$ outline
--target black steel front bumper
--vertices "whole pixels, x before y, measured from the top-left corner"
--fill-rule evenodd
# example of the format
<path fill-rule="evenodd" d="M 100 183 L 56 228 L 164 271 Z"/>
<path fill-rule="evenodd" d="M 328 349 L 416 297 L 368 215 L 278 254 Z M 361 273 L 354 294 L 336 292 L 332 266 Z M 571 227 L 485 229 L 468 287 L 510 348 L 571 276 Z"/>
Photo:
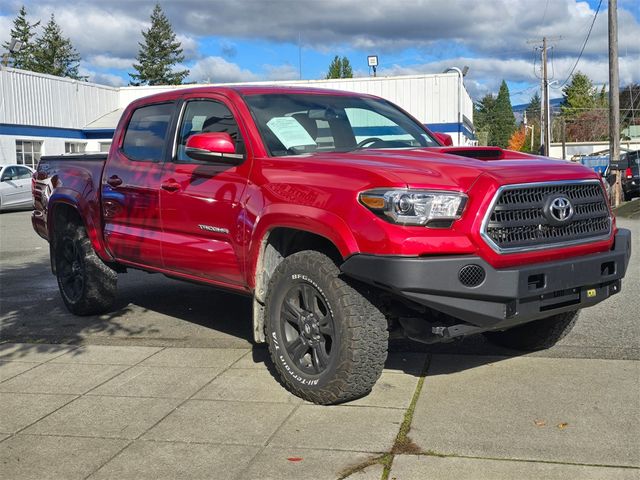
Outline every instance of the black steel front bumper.
<path fill-rule="evenodd" d="M 343 273 L 354 278 L 449 315 L 484 330 L 497 330 L 553 315 L 594 305 L 619 292 L 631 256 L 631 232 L 621 228 L 615 236 L 614 246 L 611 251 L 546 263 L 499 269 L 495 269 L 478 256 L 414 257 L 398 257 L 357 254 L 346 260 L 341 267 Z M 484 280 L 478 286 L 468 287 L 462 284 L 459 275 L 460 270 L 467 265 L 477 265 L 485 270 Z"/>

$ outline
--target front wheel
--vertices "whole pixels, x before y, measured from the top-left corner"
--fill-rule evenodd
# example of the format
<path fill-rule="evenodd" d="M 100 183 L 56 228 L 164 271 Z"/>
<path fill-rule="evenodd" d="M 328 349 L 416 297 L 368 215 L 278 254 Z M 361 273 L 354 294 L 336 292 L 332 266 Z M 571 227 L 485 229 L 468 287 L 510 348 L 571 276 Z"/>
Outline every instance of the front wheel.
<path fill-rule="evenodd" d="M 265 327 L 271 356 L 283 384 L 295 395 L 318 404 L 334 404 L 357 398 L 369 393 L 382 372 L 387 354 L 388 340 L 387 323 L 383 314 L 362 294 L 339 277 L 340 271 L 332 260 L 324 254 L 314 251 L 302 251 L 285 258 L 276 269 L 270 282 L 266 300 L 266 318 Z"/>
<path fill-rule="evenodd" d="M 533 351 L 546 349 L 552 347 L 569 333 L 578 319 L 579 311 L 571 311 L 521 325 L 505 331 L 489 332 L 483 334 L 491 343 L 513 349 L 527 351 Z"/>

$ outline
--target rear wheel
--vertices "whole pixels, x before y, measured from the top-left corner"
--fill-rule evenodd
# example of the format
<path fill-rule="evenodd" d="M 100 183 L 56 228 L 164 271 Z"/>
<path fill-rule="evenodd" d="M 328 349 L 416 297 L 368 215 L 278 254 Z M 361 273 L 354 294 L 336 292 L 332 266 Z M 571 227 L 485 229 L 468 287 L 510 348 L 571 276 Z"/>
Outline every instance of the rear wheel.
<path fill-rule="evenodd" d="M 487 332 L 483 334 L 491 343 L 513 349 L 527 351 L 535 351 L 550 348 L 563 338 L 570 332 L 578 318 L 579 311 L 573 311 L 554 315 L 554 316 L 532 322 L 500 332 Z"/>
<path fill-rule="evenodd" d="M 117 273 L 107 265 L 98 257 L 93 248 L 84 228 L 74 223 L 69 223 L 56 239 L 55 250 L 55 260 L 57 281 L 63 300 L 69 311 L 77 315 L 90 315 L 102 313 L 109 310 L 114 303 L 117 289 Z"/>
<path fill-rule="evenodd" d="M 303 251 L 287 257 L 276 269 L 270 282 L 266 300 L 266 332 L 271 356 L 282 382 L 291 392 L 304 399 L 320 404 L 330 404 L 342 402 L 363 396 L 369 392 L 381 374 L 387 354 L 388 336 L 386 319 L 382 313 L 363 295 L 339 277 L 340 271 L 330 258 L 316 251 Z"/>

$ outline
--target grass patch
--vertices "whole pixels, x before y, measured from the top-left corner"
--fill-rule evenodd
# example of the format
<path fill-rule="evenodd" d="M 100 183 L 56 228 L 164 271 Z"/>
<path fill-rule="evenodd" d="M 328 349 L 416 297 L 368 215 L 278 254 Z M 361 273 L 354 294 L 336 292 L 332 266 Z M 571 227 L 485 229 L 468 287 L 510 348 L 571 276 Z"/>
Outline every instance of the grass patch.
<path fill-rule="evenodd" d="M 636 200 L 623 203 L 623 204 L 614 210 L 614 214 L 618 217 L 634 219 L 640 218 L 640 200 Z"/>
<path fill-rule="evenodd" d="M 424 383 L 427 371 L 430 364 L 430 356 L 424 365 L 410 404 L 404 415 L 403 421 L 390 452 L 371 458 L 360 463 L 346 468 L 342 470 L 339 476 L 339 480 L 343 480 L 356 473 L 372 465 L 379 464 L 383 465 L 383 469 L 382 480 L 388 480 L 390 473 L 393 460 L 396 454 L 411 454 L 415 455 L 423 453 L 419 447 L 414 443 L 408 435 L 410 430 L 417 402 L 420 396 Z"/>

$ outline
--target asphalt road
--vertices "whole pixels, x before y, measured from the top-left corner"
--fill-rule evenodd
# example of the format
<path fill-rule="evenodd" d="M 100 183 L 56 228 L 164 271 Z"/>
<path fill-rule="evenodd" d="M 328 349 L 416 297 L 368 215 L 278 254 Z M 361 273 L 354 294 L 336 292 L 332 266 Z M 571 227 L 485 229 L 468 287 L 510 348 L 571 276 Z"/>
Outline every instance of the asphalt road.
<path fill-rule="evenodd" d="M 67 312 L 58 293 L 56 281 L 49 268 L 48 244 L 34 233 L 30 223 L 30 212 L 0 213 L 0 342 L 54 343 L 124 345 L 218 347 L 229 348 L 250 346 L 252 342 L 250 300 L 244 297 L 166 278 L 162 275 L 133 271 L 120 276 L 118 300 L 113 312 L 99 317 L 76 317 Z M 618 219 L 618 225 L 632 230 L 634 253 L 621 293 L 594 307 L 584 310 L 574 330 L 556 346 L 534 356 L 612 359 L 640 359 L 640 325 L 638 313 L 640 294 L 640 243 L 640 219 Z M 471 353 L 483 355 L 512 354 L 516 353 L 489 345 L 481 335 L 449 344 L 428 346 L 406 341 L 393 342 L 392 350 L 426 351 L 437 353 Z"/>

